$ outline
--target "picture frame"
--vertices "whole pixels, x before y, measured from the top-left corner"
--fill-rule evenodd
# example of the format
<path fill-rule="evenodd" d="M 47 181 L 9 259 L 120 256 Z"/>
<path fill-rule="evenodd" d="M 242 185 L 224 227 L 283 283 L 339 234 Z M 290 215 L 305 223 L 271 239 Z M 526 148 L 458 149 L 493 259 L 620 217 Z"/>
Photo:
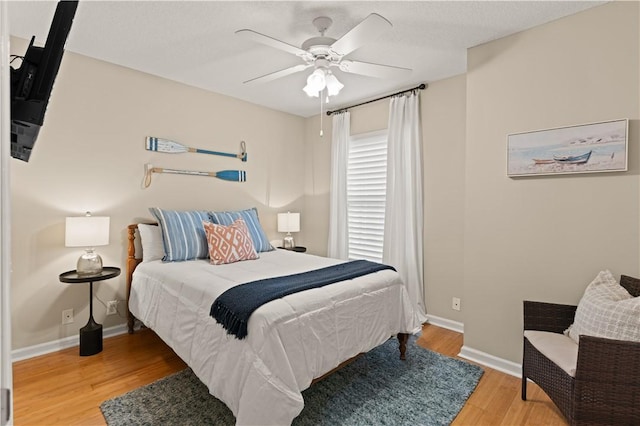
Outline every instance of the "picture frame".
<path fill-rule="evenodd" d="M 518 133 L 508 134 L 507 139 L 507 177 L 606 172 L 620 172 L 627 171 L 628 163 L 628 119 L 613 120 Z"/>

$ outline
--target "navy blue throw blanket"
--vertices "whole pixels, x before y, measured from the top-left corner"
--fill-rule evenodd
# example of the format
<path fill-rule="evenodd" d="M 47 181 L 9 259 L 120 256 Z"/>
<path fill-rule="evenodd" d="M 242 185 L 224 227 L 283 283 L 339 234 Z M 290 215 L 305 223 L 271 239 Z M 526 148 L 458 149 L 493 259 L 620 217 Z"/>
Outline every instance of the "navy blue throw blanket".
<path fill-rule="evenodd" d="M 215 300 L 211 308 L 210 315 L 227 330 L 229 334 L 235 335 L 240 340 L 247 336 L 247 326 L 250 315 L 257 309 L 264 304 L 294 293 L 335 283 L 341 281 L 350 280 L 354 278 L 387 269 L 395 270 L 393 267 L 364 260 L 357 260 L 302 273 L 259 280 L 239 285 L 231 288 L 226 291 Z"/>

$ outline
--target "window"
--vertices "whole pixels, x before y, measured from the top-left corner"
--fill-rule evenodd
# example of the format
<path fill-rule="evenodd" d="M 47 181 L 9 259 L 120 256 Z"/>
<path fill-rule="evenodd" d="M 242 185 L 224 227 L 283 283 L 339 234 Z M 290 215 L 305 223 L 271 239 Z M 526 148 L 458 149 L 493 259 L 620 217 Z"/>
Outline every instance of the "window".
<path fill-rule="evenodd" d="M 352 136 L 349 142 L 347 173 L 347 206 L 349 241 L 348 245 L 349 259 L 363 259 L 382 263 L 386 189 L 387 149 L 387 133 L 384 131 Z"/>

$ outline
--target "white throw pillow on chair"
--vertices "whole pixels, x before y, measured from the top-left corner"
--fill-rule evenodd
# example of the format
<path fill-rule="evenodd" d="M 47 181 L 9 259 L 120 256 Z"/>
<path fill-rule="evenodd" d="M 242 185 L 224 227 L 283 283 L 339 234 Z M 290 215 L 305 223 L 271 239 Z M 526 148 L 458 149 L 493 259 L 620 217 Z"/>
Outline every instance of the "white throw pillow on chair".
<path fill-rule="evenodd" d="M 609 270 L 600 272 L 593 282 L 588 285 L 582 298 L 577 306 L 574 322 L 564 333 L 578 343 L 580 334 L 619 340 L 634 341 L 640 342 L 640 297 L 632 297 L 626 289 L 619 284 Z"/>

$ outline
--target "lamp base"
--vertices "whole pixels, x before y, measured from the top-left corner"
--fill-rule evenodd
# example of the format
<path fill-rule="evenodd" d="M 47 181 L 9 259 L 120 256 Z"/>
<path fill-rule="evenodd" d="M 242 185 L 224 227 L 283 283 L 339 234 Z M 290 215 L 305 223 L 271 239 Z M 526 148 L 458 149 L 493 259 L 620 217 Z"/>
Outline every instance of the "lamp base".
<path fill-rule="evenodd" d="M 285 236 L 283 240 L 283 248 L 291 250 L 292 249 L 296 246 L 295 245 L 293 237 L 289 234 Z"/>
<path fill-rule="evenodd" d="M 76 272 L 80 275 L 94 275 L 98 274 L 102 271 L 103 267 L 103 263 L 101 257 L 91 249 L 86 249 L 86 252 L 79 258 L 77 263 Z"/>

